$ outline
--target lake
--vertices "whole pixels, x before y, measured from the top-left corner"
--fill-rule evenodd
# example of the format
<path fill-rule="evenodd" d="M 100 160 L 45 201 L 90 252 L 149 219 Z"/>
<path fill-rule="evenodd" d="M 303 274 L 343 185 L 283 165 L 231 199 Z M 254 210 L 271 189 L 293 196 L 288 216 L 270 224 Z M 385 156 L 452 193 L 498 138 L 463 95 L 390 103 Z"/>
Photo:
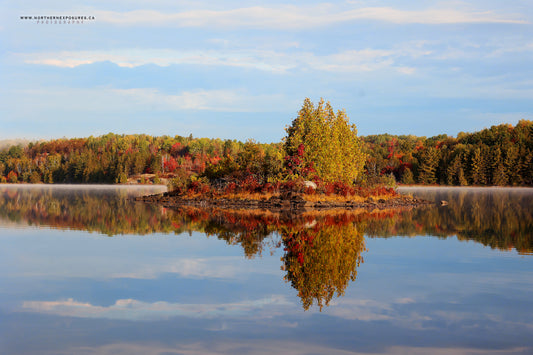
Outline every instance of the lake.
<path fill-rule="evenodd" d="M 433 188 L 404 187 L 399 190 L 436 202 L 431 206 L 417 209 L 328 211 L 298 215 L 279 215 L 272 212 L 186 209 L 174 210 L 132 201 L 130 197 L 164 191 L 164 187 L 124 186 L 0 185 L 0 354 L 410 354 L 533 354 L 533 188 Z"/>

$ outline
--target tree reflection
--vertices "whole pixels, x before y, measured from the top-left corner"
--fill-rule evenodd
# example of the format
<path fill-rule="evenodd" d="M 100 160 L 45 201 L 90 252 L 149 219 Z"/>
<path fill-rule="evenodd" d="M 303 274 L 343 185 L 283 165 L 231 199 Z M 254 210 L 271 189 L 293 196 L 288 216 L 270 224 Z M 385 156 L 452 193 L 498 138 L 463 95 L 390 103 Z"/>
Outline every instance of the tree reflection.
<path fill-rule="evenodd" d="M 86 189 L 36 188 L 4 188 L 0 188 L 0 222 L 4 221 L 37 226 L 43 226 L 60 229 L 82 230 L 101 233 L 110 236 L 121 234 L 138 234 L 143 235 L 158 232 L 172 232 L 173 228 L 166 210 L 156 206 L 139 203 L 133 203 L 129 200 L 132 191 L 117 189 Z"/>
<path fill-rule="evenodd" d="M 480 189 L 463 188 L 445 189 L 420 189 L 419 196 L 435 202 L 435 207 L 416 209 L 405 211 L 385 223 L 369 221 L 364 234 L 374 237 L 431 235 L 443 238 L 456 236 L 458 240 L 472 240 L 495 249 L 506 250 L 514 249 L 521 254 L 533 254 L 533 189 L 523 189 L 487 188 Z M 446 207 L 436 207 L 441 200 L 449 201 Z"/>
<path fill-rule="evenodd" d="M 320 310 L 325 305 L 327 306 L 335 293 L 339 296 L 343 295 L 350 280 L 355 281 L 357 273 L 357 268 L 363 260 L 361 253 L 365 250 L 365 245 L 363 233 L 354 222 L 328 225 L 323 220 L 311 228 L 301 229 L 284 229 L 282 233 L 285 254 L 281 257 L 284 264 L 282 268 L 286 271 L 285 279 L 297 290 L 302 301 L 303 307 L 306 311 L 315 301 Z"/>
<path fill-rule="evenodd" d="M 261 254 L 266 244 L 275 244 L 271 236 L 275 234 L 281 236 L 287 228 L 319 221 L 319 227 L 313 228 L 317 232 L 326 226 L 310 213 L 304 216 L 282 216 L 276 212 L 260 210 L 244 210 L 238 211 L 189 208 L 173 209 L 131 201 L 129 192 L 119 189 L 97 190 L 50 188 L 9 188 L 0 186 L 0 220 L 24 224 L 68 229 L 93 231 L 111 236 L 119 234 L 179 233 L 196 231 L 225 240 L 229 244 L 242 246 L 247 257 L 253 257 Z M 340 215 L 357 215 L 358 227 L 358 232 L 373 237 L 430 235 L 445 238 L 455 236 L 460 240 L 473 240 L 487 246 L 504 250 L 514 249 L 523 254 L 533 253 L 533 190 L 527 189 L 421 189 L 420 196 L 436 202 L 434 207 L 401 210 L 385 210 L 369 212 L 346 211 L 336 214 L 337 225 L 345 225 Z M 436 207 L 441 200 L 450 201 L 447 207 Z"/>
<path fill-rule="evenodd" d="M 243 249 L 246 257 L 251 258 L 262 253 L 267 245 L 274 249 L 283 246 L 282 269 L 286 272 L 285 279 L 297 290 L 303 306 L 307 310 L 315 303 L 320 309 L 329 303 L 334 295 L 342 296 L 350 281 L 355 281 L 359 264 L 363 261 L 362 252 L 366 250 L 363 233 L 366 220 L 370 218 L 387 218 L 395 212 L 389 212 L 385 214 L 381 211 L 370 212 L 365 210 L 345 211 L 310 212 L 296 215 L 290 215 L 257 210 L 241 210 L 201 209 L 189 207 L 180 209 L 173 217 L 173 223 L 180 232 L 195 230 L 199 230 L 210 236 L 214 236 L 232 245 L 240 245 Z"/>
<path fill-rule="evenodd" d="M 315 304 L 321 309 L 328 304 L 335 295 L 343 295 L 350 281 L 355 281 L 365 247 L 364 235 L 369 237 L 412 236 L 429 235 L 444 238 L 455 236 L 460 240 L 472 240 L 500 250 L 514 249 L 523 254 L 533 254 L 533 192 L 529 190 L 505 190 L 490 189 L 486 191 L 468 189 L 462 190 L 423 190 L 424 198 L 436 201 L 445 200 L 449 202 L 448 206 L 440 207 L 436 204 L 427 208 L 383 210 L 345 210 L 311 211 L 299 214 L 291 214 L 261 210 L 236 210 L 192 207 L 173 209 L 131 201 L 127 192 L 119 190 L 104 192 L 98 190 L 18 189 L 0 187 L 0 223 L 14 223 L 68 229 L 93 231 L 111 236 L 116 234 L 185 233 L 200 232 L 240 247 L 247 258 L 259 257 L 265 250 L 274 252 L 283 248 L 281 259 L 286 281 L 296 289 L 305 310 Z"/>

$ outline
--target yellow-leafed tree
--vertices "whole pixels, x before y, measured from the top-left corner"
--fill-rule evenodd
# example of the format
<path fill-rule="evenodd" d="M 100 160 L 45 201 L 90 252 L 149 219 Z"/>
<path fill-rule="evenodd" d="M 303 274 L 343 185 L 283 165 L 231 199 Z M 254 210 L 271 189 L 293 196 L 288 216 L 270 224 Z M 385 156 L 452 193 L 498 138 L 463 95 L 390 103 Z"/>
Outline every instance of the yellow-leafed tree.
<path fill-rule="evenodd" d="M 286 128 L 287 135 L 285 139 L 285 150 L 288 157 L 298 157 L 289 161 L 293 164 L 295 163 L 302 167 L 311 167 L 319 178 L 331 182 L 340 181 L 350 184 L 358 181 L 362 175 L 365 159 L 365 155 L 362 148 L 362 144 L 357 136 L 357 130 L 355 124 L 350 124 L 349 119 L 344 110 L 340 110 L 335 113 L 329 102 L 325 103 L 322 98 L 316 108 L 309 98 L 306 98 L 297 118 L 293 120 L 292 125 Z"/>

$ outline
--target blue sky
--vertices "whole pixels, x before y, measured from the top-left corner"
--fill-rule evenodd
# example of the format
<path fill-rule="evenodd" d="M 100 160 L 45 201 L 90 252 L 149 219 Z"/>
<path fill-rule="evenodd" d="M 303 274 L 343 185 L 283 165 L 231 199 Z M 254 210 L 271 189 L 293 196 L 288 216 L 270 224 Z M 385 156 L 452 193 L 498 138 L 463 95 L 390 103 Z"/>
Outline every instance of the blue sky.
<path fill-rule="evenodd" d="M 515 123 L 520 119 L 533 119 L 533 5 L 530 0 L 502 1 L 308 1 L 79 1 L 2 1 L 0 5 L 0 139 L 78 137 L 109 133 L 138 133 L 245 139 L 252 138 L 262 142 L 279 142 L 307 96 L 316 102 L 322 97 L 330 101 L 335 109 L 345 109 L 361 135 L 384 133 L 431 136 L 442 133 L 454 135 L 461 131 L 470 132 L 501 123 Z M 19 16 L 62 16 L 66 15 L 95 16 L 82 24 L 42 24 L 32 20 L 21 20 Z"/>

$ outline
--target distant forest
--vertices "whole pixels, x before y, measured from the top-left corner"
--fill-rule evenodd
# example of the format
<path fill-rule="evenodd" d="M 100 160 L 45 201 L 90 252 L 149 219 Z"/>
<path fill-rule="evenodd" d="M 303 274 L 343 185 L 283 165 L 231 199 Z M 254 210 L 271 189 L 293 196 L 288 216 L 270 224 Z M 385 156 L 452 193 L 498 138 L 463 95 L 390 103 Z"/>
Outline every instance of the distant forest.
<path fill-rule="evenodd" d="M 175 136 L 119 135 L 110 133 L 99 137 L 62 139 L 4 147 L 0 151 L 0 182 L 53 183 L 125 183 L 132 180 L 142 183 L 158 183 L 162 179 L 189 178 L 197 176 L 216 175 L 218 168 L 231 166 L 237 170 L 263 174 L 273 180 L 288 162 L 283 143 L 262 144 L 256 142 Z M 365 175 L 355 183 L 368 184 L 394 180 L 403 184 L 475 185 L 522 186 L 533 186 L 533 121 L 522 120 L 515 126 L 502 124 L 474 133 L 459 133 L 457 137 L 442 135 L 428 138 L 409 135 L 398 136 L 386 134 L 359 137 L 366 154 L 364 169 Z"/>

